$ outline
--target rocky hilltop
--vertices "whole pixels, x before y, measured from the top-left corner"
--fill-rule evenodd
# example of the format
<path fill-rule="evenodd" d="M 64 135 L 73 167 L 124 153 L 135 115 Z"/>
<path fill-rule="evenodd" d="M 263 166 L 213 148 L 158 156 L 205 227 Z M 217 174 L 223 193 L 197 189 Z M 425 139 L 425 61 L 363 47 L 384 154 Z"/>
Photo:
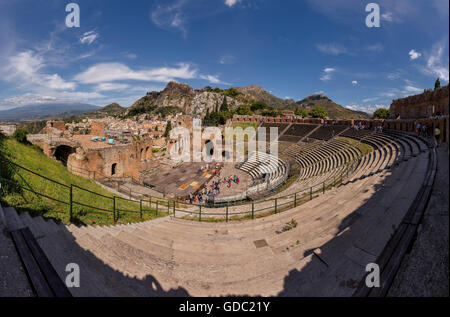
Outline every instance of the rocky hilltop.
<path fill-rule="evenodd" d="M 201 89 L 194 89 L 188 85 L 175 82 L 170 82 L 164 90 L 159 92 L 151 92 L 134 103 L 131 107 L 127 109 L 126 114 L 130 116 L 146 113 L 153 113 L 164 114 L 180 112 L 191 115 L 204 117 L 208 111 L 211 113 L 220 108 L 225 98 L 227 98 L 227 104 L 230 110 L 234 110 L 241 105 L 246 105 L 250 106 L 256 102 L 261 102 L 265 104 L 276 111 L 283 110 L 294 110 L 298 108 L 309 110 L 317 106 L 323 107 L 328 113 L 331 118 L 353 119 L 359 119 L 368 118 L 369 115 L 363 112 L 354 111 L 343 107 L 335 103 L 330 99 L 322 94 L 310 96 L 302 100 L 297 102 L 291 99 L 282 99 L 275 96 L 268 92 L 261 86 L 253 85 L 242 87 L 236 87 L 225 90 L 217 88 L 206 87 Z"/>
<path fill-rule="evenodd" d="M 315 107 L 320 107 L 324 108 L 327 112 L 330 118 L 337 119 L 367 119 L 371 117 L 367 113 L 359 111 L 354 111 L 337 104 L 329 98 L 323 94 L 313 94 L 296 103 L 300 108 L 304 109 L 309 110 Z"/>
<path fill-rule="evenodd" d="M 159 92 L 150 92 L 136 102 L 128 109 L 128 113 L 138 113 L 151 112 L 156 110 L 159 108 L 169 108 L 175 111 L 181 111 L 187 114 L 202 116 L 204 116 L 208 110 L 212 112 L 222 105 L 224 98 L 227 98 L 227 102 L 231 109 L 244 103 L 237 99 L 215 92 L 209 87 L 195 90 L 188 85 L 174 82 L 170 82 L 164 90 Z"/>
<path fill-rule="evenodd" d="M 289 110 L 294 110 L 297 106 L 294 100 L 290 99 L 285 100 L 277 97 L 266 91 L 263 87 L 256 85 L 251 85 L 241 88 L 234 88 L 241 94 L 240 98 L 245 101 L 251 104 L 256 101 L 262 101 L 268 105 L 272 106 L 276 109 Z"/>

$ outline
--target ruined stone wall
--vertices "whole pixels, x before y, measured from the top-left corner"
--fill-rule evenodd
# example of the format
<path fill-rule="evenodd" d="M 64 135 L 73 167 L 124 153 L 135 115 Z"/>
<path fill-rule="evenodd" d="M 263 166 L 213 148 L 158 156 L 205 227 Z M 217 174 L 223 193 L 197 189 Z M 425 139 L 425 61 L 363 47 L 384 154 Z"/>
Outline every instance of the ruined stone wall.
<path fill-rule="evenodd" d="M 412 119 L 427 118 L 438 115 L 449 115 L 449 85 L 448 85 L 433 91 L 427 91 L 421 94 L 400 99 L 394 100 L 390 109 L 390 119 L 394 119 L 400 117 L 400 119 Z"/>
<path fill-rule="evenodd" d="M 90 122 L 91 128 L 91 135 L 101 137 L 106 137 L 105 128 L 105 123 L 101 121 L 92 121 Z"/>
<path fill-rule="evenodd" d="M 13 124 L 0 124 L 0 133 L 1 133 L 7 136 L 12 136 L 16 130 L 17 128 L 17 126 Z"/>
<path fill-rule="evenodd" d="M 65 122 L 63 121 L 47 121 L 46 126 L 46 133 L 49 134 L 53 134 L 55 129 L 62 132 L 66 131 Z"/>
<path fill-rule="evenodd" d="M 77 153 L 70 155 L 68 162 L 68 167 L 73 173 L 93 179 L 112 178 L 132 178 L 139 183 L 139 172 L 146 169 L 149 163 L 149 160 L 153 158 L 152 149 L 152 143 L 150 139 L 145 141 L 140 141 L 130 145 L 121 145 L 106 147 L 98 149 L 90 149 L 86 151 L 82 150 L 81 148 L 77 149 Z"/>

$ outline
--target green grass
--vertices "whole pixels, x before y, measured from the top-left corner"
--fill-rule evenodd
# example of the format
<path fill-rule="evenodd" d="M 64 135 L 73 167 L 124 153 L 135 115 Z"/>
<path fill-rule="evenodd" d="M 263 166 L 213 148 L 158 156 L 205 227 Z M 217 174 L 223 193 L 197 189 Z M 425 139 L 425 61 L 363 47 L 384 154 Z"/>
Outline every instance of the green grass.
<path fill-rule="evenodd" d="M 373 148 L 369 145 L 362 143 L 359 142 L 353 139 L 344 137 L 339 137 L 349 142 L 351 146 L 357 146 L 357 147 L 361 152 L 361 157 L 373 151 Z"/>
<path fill-rule="evenodd" d="M 300 165 L 297 163 L 291 163 L 290 168 L 290 174 L 287 179 L 285 183 L 277 190 L 277 193 L 283 192 L 285 190 L 290 187 L 293 183 L 297 181 L 300 175 Z"/>
<path fill-rule="evenodd" d="M 249 127 L 251 127 L 255 129 L 255 130 L 257 129 L 259 124 L 256 122 L 233 122 L 232 127 L 235 128 L 240 127 L 244 130 Z"/>
<path fill-rule="evenodd" d="M 19 165 L 61 184 L 57 184 L 18 167 L 10 168 L 10 179 L 21 186 L 52 198 L 52 199 L 41 196 L 22 188 L 10 184 L 2 179 L 2 204 L 15 207 L 19 211 L 27 211 L 33 216 L 41 216 L 69 223 L 70 206 L 61 202 L 70 202 L 70 189 L 64 186 L 77 185 L 73 189 L 73 222 L 79 224 L 86 224 L 109 225 L 113 223 L 113 194 L 94 182 L 71 173 L 59 162 L 49 159 L 36 147 L 22 144 L 12 139 L 2 138 L 0 142 L 0 152 L 3 157 Z M 143 219 L 140 218 L 140 204 L 119 198 L 116 201 L 117 223 L 129 223 L 152 219 L 156 217 L 154 209 L 144 202 L 143 206 Z M 2 174 L 5 178 L 7 167 L 2 163 Z M 164 212 L 159 212 L 158 217 L 168 215 Z M 82 204 L 90 206 L 85 208 Z"/>

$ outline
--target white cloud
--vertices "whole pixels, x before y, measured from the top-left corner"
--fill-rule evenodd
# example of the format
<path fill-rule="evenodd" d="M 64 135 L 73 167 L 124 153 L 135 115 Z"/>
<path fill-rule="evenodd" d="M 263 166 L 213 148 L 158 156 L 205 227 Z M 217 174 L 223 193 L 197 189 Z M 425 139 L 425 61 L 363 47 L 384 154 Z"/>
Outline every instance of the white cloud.
<path fill-rule="evenodd" d="M 396 73 L 389 73 L 387 76 L 387 78 L 391 80 L 395 80 L 400 78 L 400 75 L 397 71 Z"/>
<path fill-rule="evenodd" d="M 378 104 L 374 105 L 365 105 L 355 104 L 356 103 L 345 106 L 347 108 L 356 111 L 361 111 L 365 112 L 369 114 L 372 114 L 377 110 L 381 108 L 389 109 L 389 106 L 387 105 Z"/>
<path fill-rule="evenodd" d="M 369 98 L 363 99 L 363 102 L 366 103 L 375 101 L 379 99 L 378 97 L 373 97 L 375 98 Z"/>
<path fill-rule="evenodd" d="M 167 30 L 170 29 L 175 29 L 182 32 L 183 37 L 187 37 L 187 30 L 185 26 L 186 22 L 186 17 L 183 11 L 183 7 L 185 4 L 185 0 L 177 0 L 173 5 L 165 6 L 158 5 L 156 9 L 151 12 L 151 19 L 154 24 L 160 28 Z"/>
<path fill-rule="evenodd" d="M 209 83 L 216 84 L 221 84 L 228 85 L 228 83 L 222 82 L 219 78 L 218 76 L 208 75 L 200 75 L 199 78 L 208 81 Z"/>
<path fill-rule="evenodd" d="M 418 52 L 413 49 L 409 51 L 409 55 L 411 60 L 414 60 L 422 56 L 422 54 Z"/>
<path fill-rule="evenodd" d="M 47 74 L 42 71 L 46 65 L 42 56 L 38 55 L 31 51 L 26 51 L 17 53 L 7 59 L 7 65 L 3 67 L 2 71 L 4 74 L 4 80 L 17 83 L 19 87 L 24 87 L 30 89 L 38 87 L 46 88 L 54 90 L 73 90 L 76 88 L 76 84 L 72 82 L 68 82 L 63 79 L 57 74 Z"/>
<path fill-rule="evenodd" d="M 377 43 L 375 44 L 369 45 L 364 48 L 367 51 L 375 53 L 379 53 L 379 52 L 383 51 L 384 47 L 381 43 Z"/>
<path fill-rule="evenodd" d="M 73 79 L 84 84 L 104 84 L 96 86 L 98 90 L 114 90 L 127 87 L 123 86 L 117 86 L 120 84 L 111 84 L 114 82 L 132 80 L 137 81 L 166 83 L 173 80 L 180 79 L 202 79 L 215 84 L 227 84 L 222 82 L 217 75 L 200 74 L 197 68 L 187 63 L 180 63 L 175 67 L 170 67 L 148 68 L 137 70 L 132 69 L 121 63 L 101 63 L 90 67 L 82 73 L 77 74 Z"/>
<path fill-rule="evenodd" d="M 392 12 L 385 12 L 387 13 L 382 13 L 381 15 L 381 19 L 382 21 L 393 22 L 394 19 L 393 14 Z"/>
<path fill-rule="evenodd" d="M 110 91 L 121 90 L 131 87 L 127 84 L 113 83 L 101 83 L 96 86 L 96 90 L 99 91 Z"/>
<path fill-rule="evenodd" d="M 233 64 L 235 61 L 235 57 L 231 55 L 225 55 L 224 57 L 223 55 L 219 61 L 220 64 L 224 65 L 229 64 Z"/>
<path fill-rule="evenodd" d="M 427 63 L 426 67 L 422 69 L 425 74 L 432 76 L 438 76 L 440 79 L 449 82 L 449 68 L 448 51 L 446 55 L 448 60 L 444 61 L 444 56 L 446 46 L 446 42 L 442 41 L 433 45 L 431 52 L 427 57 Z"/>
<path fill-rule="evenodd" d="M 192 79 L 197 78 L 198 70 L 189 64 L 183 63 L 178 64 L 178 67 L 173 68 L 169 67 L 150 68 L 139 70 L 134 70 L 121 63 L 101 63 L 90 67 L 85 71 L 75 76 L 74 79 L 79 82 L 86 84 L 99 83 L 107 83 L 117 81 L 130 80 L 143 81 L 166 82 L 173 80 L 177 78 L 182 79 Z"/>
<path fill-rule="evenodd" d="M 237 3 L 241 1 L 242 0 L 225 0 L 225 5 L 230 6 L 228 7 L 232 7 Z"/>
<path fill-rule="evenodd" d="M 89 45 L 93 43 L 98 37 L 100 35 L 96 32 L 94 31 L 90 31 L 85 33 L 84 33 L 82 37 L 80 38 L 80 42 L 83 44 L 87 44 Z"/>
<path fill-rule="evenodd" d="M 337 69 L 330 67 L 326 68 L 325 67 L 320 78 L 320 80 L 325 81 L 327 81 L 331 79 L 332 77 L 332 75 L 336 70 Z"/>
<path fill-rule="evenodd" d="M 328 44 L 317 44 L 316 46 L 319 51 L 325 54 L 332 55 L 336 56 L 341 54 L 345 54 L 348 52 L 346 48 L 343 46 L 337 43 L 330 43 Z"/>
<path fill-rule="evenodd" d="M 79 102 L 81 98 L 85 100 L 90 99 L 94 99 L 103 97 L 102 95 L 95 93 L 87 93 L 67 92 L 69 93 L 61 92 L 63 93 L 58 93 L 54 96 L 37 94 L 27 93 L 23 95 L 11 97 L 6 99 L 0 100 L 0 109 L 4 110 L 8 109 L 17 108 L 29 105 L 50 104 L 62 104 Z"/>
<path fill-rule="evenodd" d="M 404 93 L 407 94 L 418 94 L 423 92 L 423 89 L 410 85 L 406 85 L 403 90 Z"/>
<path fill-rule="evenodd" d="M 353 82 L 352 80 L 352 85 L 354 86 L 358 85 L 358 81 L 354 80 Z"/>

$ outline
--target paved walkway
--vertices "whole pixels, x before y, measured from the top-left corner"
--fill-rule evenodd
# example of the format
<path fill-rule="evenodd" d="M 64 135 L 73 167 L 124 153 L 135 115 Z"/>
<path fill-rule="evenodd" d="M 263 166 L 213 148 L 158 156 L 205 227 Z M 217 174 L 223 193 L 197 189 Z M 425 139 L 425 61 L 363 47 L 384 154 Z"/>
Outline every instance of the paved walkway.
<path fill-rule="evenodd" d="M 398 274 L 395 279 L 388 296 L 404 296 L 413 297 L 434 296 L 449 296 L 449 177 L 449 156 L 446 148 L 440 147 L 437 152 L 438 168 L 435 182 L 433 187 L 430 201 L 422 222 L 419 228 L 419 233 L 410 253 L 406 256 L 402 263 Z"/>
<path fill-rule="evenodd" d="M 13 243 L 6 231 L 5 226 L 0 217 L 0 297 L 30 297 L 34 296 L 29 284 L 21 263 Z"/>

